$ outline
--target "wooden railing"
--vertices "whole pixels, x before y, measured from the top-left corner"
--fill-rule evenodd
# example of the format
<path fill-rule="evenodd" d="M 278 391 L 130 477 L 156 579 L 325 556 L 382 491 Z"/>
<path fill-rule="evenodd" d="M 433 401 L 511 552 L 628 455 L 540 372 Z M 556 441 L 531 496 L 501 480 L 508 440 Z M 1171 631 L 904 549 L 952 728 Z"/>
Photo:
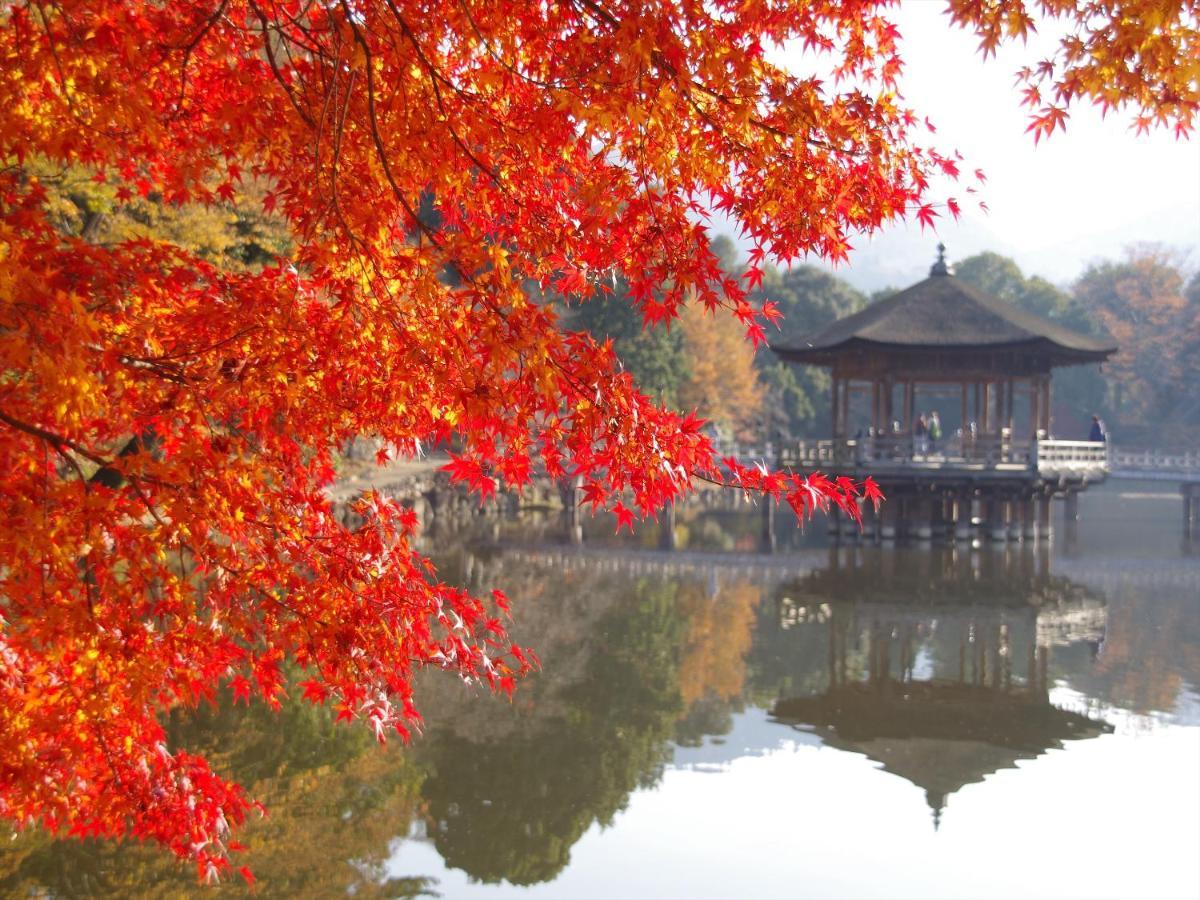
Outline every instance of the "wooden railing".
<path fill-rule="evenodd" d="M 1114 447 L 1110 455 L 1110 461 L 1113 469 L 1131 473 L 1160 473 L 1200 477 L 1200 451 L 1181 451 L 1147 450 L 1129 451 Z"/>
<path fill-rule="evenodd" d="M 833 471 L 861 467 L 889 468 L 898 465 L 917 468 L 992 467 L 1036 469 L 1041 472 L 1082 473 L 1110 472 L 1126 478 L 1200 479 L 1200 451 L 1122 450 L 1104 442 L 1062 440 L 1050 438 L 1015 440 L 1006 435 L 972 436 L 955 435 L 937 442 L 923 441 L 904 434 L 835 440 L 827 439 L 798 441 L 786 444 L 717 442 L 718 453 L 746 462 L 759 461 L 793 469 Z"/>
<path fill-rule="evenodd" d="M 1107 447 L 1103 442 L 1066 441 L 1053 439 L 1027 440 L 1012 439 L 1007 436 L 956 436 L 936 442 L 892 435 L 840 440 L 804 441 L 781 447 L 777 459 L 779 465 L 790 468 L 876 467 L 889 468 L 898 465 L 919 468 L 990 467 L 1019 468 L 1060 471 L 1106 471 L 1108 466 Z"/>

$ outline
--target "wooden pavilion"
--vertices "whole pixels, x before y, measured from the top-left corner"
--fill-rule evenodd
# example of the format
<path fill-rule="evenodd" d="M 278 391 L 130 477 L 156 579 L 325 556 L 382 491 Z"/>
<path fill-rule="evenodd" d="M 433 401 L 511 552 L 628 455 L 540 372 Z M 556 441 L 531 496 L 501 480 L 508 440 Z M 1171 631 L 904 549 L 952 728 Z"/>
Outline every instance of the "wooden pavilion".
<path fill-rule="evenodd" d="M 1118 349 L 1109 341 L 1088 336 L 1000 300 L 954 277 L 941 244 L 929 278 L 820 330 L 796 346 L 771 346 L 774 353 L 789 362 L 830 368 L 832 375 L 832 435 L 830 440 L 807 442 L 781 453 L 781 464 L 873 475 L 892 495 L 921 497 L 931 491 L 957 500 L 955 512 L 961 538 L 970 535 L 971 501 L 997 499 L 1004 509 L 982 511 L 994 537 L 1018 536 L 1033 531 L 1033 509 L 1012 511 L 1010 504 L 1058 495 L 1071 499 L 1088 483 L 1103 479 L 1107 471 L 1107 449 L 1103 443 L 1057 440 L 1051 437 L 1051 384 L 1054 367 L 1103 362 Z M 918 507 L 890 529 L 929 538 L 936 529 L 938 515 Z M 921 434 L 917 423 L 924 410 L 938 411 L 942 434 L 940 441 Z M 1048 527 L 1048 505 L 1041 517 Z"/>

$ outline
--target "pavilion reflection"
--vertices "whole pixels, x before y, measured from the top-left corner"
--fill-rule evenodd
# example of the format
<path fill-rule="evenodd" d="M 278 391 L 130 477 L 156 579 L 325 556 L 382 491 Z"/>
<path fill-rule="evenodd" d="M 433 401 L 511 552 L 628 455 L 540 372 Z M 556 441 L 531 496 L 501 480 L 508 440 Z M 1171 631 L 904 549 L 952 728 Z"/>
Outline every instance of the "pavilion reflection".
<path fill-rule="evenodd" d="M 886 770 L 923 789 L 937 828 L 948 798 L 959 789 L 1072 741 L 1093 738 L 1112 730 L 1106 722 L 1053 705 L 1051 659 L 1054 648 L 1083 644 L 1094 656 L 1104 645 L 1106 621 L 1105 599 L 1091 589 L 1052 574 L 1033 554 L 965 553 L 948 550 L 944 553 L 903 554 L 879 552 L 848 558 L 834 550 L 830 567 L 784 584 L 776 591 L 774 612 L 780 630 L 825 631 L 825 677 L 808 683 L 810 691 L 780 695 L 771 710 L 775 720 L 817 734 L 827 746 L 865 755 Z"/>

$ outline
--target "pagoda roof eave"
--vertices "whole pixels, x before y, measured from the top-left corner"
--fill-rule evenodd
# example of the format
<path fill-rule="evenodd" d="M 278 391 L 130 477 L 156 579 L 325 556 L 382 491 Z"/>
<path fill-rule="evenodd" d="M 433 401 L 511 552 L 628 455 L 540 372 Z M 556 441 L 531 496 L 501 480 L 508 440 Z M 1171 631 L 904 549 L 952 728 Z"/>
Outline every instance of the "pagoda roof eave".
<path fill-rule="evenodd" d="M 927 343 L 915 344 L 873 340 L 860 337 L 853 337 L 839 343 L 825 346 L 800 347 L 771 344 L 767 348 L 786 362 L 829 367 L 837 365 L 839 361 L 865 352 L 906 355 L 951 354 L 973 359 L 984 352 L 1024 351 L 1045 356 L 1052 367 L 1102 363 L 1117 351 L 1116 346 L 1087 349 L 1064 347 L 1042 337 L 1002 342 L 949 344 Z"/>

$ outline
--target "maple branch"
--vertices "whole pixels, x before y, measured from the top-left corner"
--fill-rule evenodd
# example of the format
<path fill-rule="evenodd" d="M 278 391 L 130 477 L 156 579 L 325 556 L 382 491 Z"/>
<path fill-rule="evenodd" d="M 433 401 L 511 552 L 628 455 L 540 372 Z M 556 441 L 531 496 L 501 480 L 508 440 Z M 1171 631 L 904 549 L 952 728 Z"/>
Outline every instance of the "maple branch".
<path fill-rule="evenodd" d="M 100 466 L 106 466 L 112 464 L 69 439 L 35 425 L 30 424 L 14 418 L 0 409 L 0 420 L 15 429 L 44 441 L 57 449 L 67 448 Z"/>
<path fill-rule="evenodd" d="M 376 106 L 376 96 L 374 78 L 374 58 L 368 43 L 362 34 L 357 24 L 346 0 L 340 0 L 356 42 L 363 51 L 366 61 L 368 100 L 368 109 L 372 139 L 386 179 L 391 187 L 393 194 L 418 229 L 426 235 L 435 246 L 439 246 L 439 240 L 434 230 L 420 219 L 416 211 L 409 202 L 397 183 L 391 169 L 389 157 L 380 132 Z"/>
<path fill-rule="evenodd" d="M 454 141 L 469 159 L 482 171 L 488 175 L 498 188 L 510 198 L 512 193 L 502 182 L 497 172 L 491 167 L 484 164 L 462 139 L 453 125 L 453 119 L 446 110 L 440 88 L 438 84 L 440 80 L 462 97 L 462 92 L 454 84 L 444 77 L 424 52 L 411 28 L 395 4 L 394 0 L 384 0 L 404 32 L 427 71 L 439 110 L 445 119 L 445 123 Z M 342 4 L 346 6 L 346 0 L 341 0 Z"/>
<path fill-rule="evenodd" d="M 243 337 L 261 330 L 261 325 L 252 325 L 245 328 L 228 337 L 204 347 L 151 357 L 138 357 L 130 355 L 123 355 L 122 359 L 139 363 L 154 364 L 203 355 L 221 347 L 234 342 Z"/>
<path fill-rule="evenodd" d="M 619 29 L 620 25 L 620 21 L 612 14 L 599 5 L 595 0 L 571 0 L 571 2 L 581 5 L 592 11 L 596 17 L 610 26 L 615 29 Z"/>
<path fill-rule="evenodd" d="M 483 45 L 492 59 L 508 72 L 514 76 L 534 86 L 551 90 L 565 87 L 565 83 L 544 81 L 525 74 L 499 55 L 493 48 L 490 41 L 484 36 L 469 8 L 466 0 L 459 0 L 459 4 L 477 38 Z M 592 72 L 601 64 L 598 61 Z"/>
<path fill-rule="evenodd" d="M 180 78 L 179 95 L 176 101 L 176 111 L 171 118 L 175 118 L 182 115 L 184 102 L 186 98 L 187 80 L 187 73 L 192 54 L 204 38 L 220 19 L 228 5 L 229 0 L 222 0 L 217 8 L 202 24 L 199 30 L 186 44 L 178 46 L 167 45 L 166 50 L 183 50 L 183 58 L 180 64 Z"/>
<path fill-rule="evenodd" d="M 79 110 L 71 88 L 72 80 L 67 78 L 63 70 L 57 44 L 51 31 L 47 15 L 41 4 L 32 0 L 29 5 L 36 10 L 41 21 L 51 55 L 59 80 L 59 87 L 66 102 L 72 118 L 82 127 L 98 135 L 108 138 L 115 138 L 119 139 L 128 135 L 130 130 L 113 130 L 97 128 L 90 119 L 86 119 Z M 59 7 L 59 14 L 66 20 L 66 14 Z"/>
<path fill-rule="evenodd" d="M 282 88 L 292 108 L 303 121 L 315 130 L 317 126 L 307 111 L 302 108 L 292 91 L 291 86 L 283 76 L 275 56 L 270 37 L 271 25 L 266 15 L 257 2 L 250 0 L 249 6 L 254 12 L 262 27 L 264 49 L 275 80 Z M 278 25 L 274 26 L 278 33 Z M 281 31 L 279 36 L 283 38 Z"/>

